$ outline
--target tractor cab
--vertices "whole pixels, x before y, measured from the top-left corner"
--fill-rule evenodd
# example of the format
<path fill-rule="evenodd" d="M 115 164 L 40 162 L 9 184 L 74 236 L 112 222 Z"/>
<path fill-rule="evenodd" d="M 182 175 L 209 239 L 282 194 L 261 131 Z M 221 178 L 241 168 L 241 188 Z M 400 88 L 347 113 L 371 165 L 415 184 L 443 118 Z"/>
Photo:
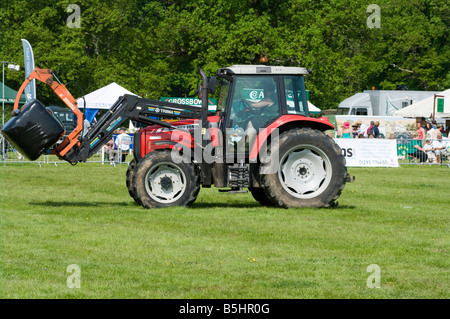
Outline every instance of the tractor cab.
<path fill-rule="evenodd" d="M 256 65 L 234 65 L 219 70 L 217 74 L 220 90 L 217 109 L 222 115 L 222 125 L 221 130 L 226 134 L 227 144 L 239 142 L 245 136 L 249 144 L 246 149 L 251 148 L 257 134 L 285 114 L 308 116 L 308 110 L 304 80 L 304 76 L 309 73 L 305 68 Z"/>

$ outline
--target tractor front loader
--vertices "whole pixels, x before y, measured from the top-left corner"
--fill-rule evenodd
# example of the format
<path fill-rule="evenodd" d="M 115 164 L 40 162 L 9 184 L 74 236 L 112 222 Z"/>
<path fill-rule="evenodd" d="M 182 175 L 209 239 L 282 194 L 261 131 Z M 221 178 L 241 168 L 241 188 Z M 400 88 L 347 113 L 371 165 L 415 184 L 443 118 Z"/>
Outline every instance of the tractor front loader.
<path fill-rule="evenodd" d="M 90 129 L 87 133 L 83 134 L 83 115 L 77 107 L 77 103 L 65 86 L 58 81 L 51 70 L 36 68 L 24 82 L 18 92 L 19 97 L 30 80 L 36 79 L 49 85 L 77 117 L 77 127 L 60 143 L 56 144 L 64 134 L 64 127 L 38 100 L 32 100 L 19 110 L 17 97 L 13 112 L 14 117 L 5 124 L 2 133 L 18 150 L 33 161 L 43 154 L 53 154 L 70 163 L 84 162 L 112 138 L 112 133 L 128 119 L 148 125 L 136 132 L 134 138 L 133 157 L 126 174 L 126 183 L 130 196 L 140 205 L 146 208 L 154 208 L 174 206 L 190 206 L 196 199 L 201 187 L 216 187 L 222 192 L 237 193 L 250 191 L 254 198 L 263 205 L 286 207 L 329 207 L 335 205 L 345 185 L 350 179 L 345 166 L 345 160 L 338 145 L 323 132 L 334 127 L 325 117 L 317 119 L 309 117 L 303 77 L 309 73 L 304 68 L 260 65 L 234 65 L 217 71 L 216 76 L 209 78 L 199 69 L 201 79 L 200 94 L 202 102 L 202 108 L 148 99 L 130 95 L 121 96 L 107 112 Z M 216 86 L 220 88 L 217 110 L 214 114 L 208 111 L 208 95 L 216 91 Z"/>

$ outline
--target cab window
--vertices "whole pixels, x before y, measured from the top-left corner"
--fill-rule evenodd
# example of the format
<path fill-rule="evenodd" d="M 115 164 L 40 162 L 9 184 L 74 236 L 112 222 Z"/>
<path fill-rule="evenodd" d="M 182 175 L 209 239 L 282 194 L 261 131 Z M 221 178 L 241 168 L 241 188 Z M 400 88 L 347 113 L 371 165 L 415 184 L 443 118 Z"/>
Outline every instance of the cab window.
<path fill-rule="evenodd" d="M 277 77 L 264 75 L 265 76 L 237 76 L 234 82 L 234 87 L 228 127 L 242 127 L 245 131 L 250 121 L 253 128 L 257 129 L 264 127 L 270 122 L 279 116 L 280 112 L 280 106 L 277 88 L 278 88 Z"/>
<path fill-rule="evenodd" d="M 286 97 L 287 113 L 289 114 L 308 115 L 308 111 L 305 93 L 304 84 L 304 78 L 301 76 L 286 76 L 284 82 L 286 93 Z"/>
<path fill-rule="evenodd" d="M 224 112 L 226 109 L 230 87 L 230 82 L 225 80 L 220 80 L 219 85 L 220 85 L 220 89 L 218 99 L 217 112 Z"/>

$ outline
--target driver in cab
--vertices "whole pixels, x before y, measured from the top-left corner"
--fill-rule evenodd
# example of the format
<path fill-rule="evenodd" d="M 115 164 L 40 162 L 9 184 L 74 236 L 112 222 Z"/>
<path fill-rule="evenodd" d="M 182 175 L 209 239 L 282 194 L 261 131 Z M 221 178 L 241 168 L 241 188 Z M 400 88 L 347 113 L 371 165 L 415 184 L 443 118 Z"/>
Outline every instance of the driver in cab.
<path fill-rule="evenodd" d="M 274 119 L 278 113 L 278 96 L 275 90 L 275 86 L 273 82 L 266 82 L 264 86 L 264 98 L 257 102 L 253 102 L 246 100 L 248 104 L 254 112 L 248 112 L 255 116 L 248 118 L 247 128 L 246 132 L 248 140 L 250 146 L 252 146 L 256 139 L 257 132 L 260 128 L 265 126 L 267 122 Z"/>
<path fill-rule="evenodd" d="M 264 98 L 258 102 L 253 102 L 255 103 L 249 102 L 249 103 L 251 107 L 257 109 L 261 109 L 275 104 L 277 100 L 277 94 L 275 93 L 275 89 L 273 83 L 268 83 L 264 89 Z"/>

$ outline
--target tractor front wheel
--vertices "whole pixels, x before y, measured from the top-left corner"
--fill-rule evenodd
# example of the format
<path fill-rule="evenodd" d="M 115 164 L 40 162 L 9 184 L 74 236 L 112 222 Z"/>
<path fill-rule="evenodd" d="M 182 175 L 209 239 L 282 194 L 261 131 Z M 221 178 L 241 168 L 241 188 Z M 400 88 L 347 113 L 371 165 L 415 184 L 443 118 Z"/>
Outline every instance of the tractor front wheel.
<path fill-rule="evenodd" d="M 345 159 L 339 147 L 331 138 L 320 131 L 309 128 L 296 128 L 282 133 L 279 138 L 279 142 L 270 145 L 268 151 L 272 158 L 266 165 L 274 165 L 270 174 L 261 174 L 262 184 L 266 195 L 272 203 L 285 208 L 294 207 L 327 207 L 334 206 L 346 183 L 347 171 L 345 165 Z"/>
<path fill-rule="evenodd" d="M 133 158 L 129 164 L 126 174 L 126 184 L 128 191 L 130 195 L 135 201 L 135 202 L 139 204 L 139 202 L 135 194 L 133 187 L 133 179 L 135 171 L 136 165 L 136 160 Z"/>
<path fill-rule="evenodd" d="M 133 190 L 140 204 L 146 208 L 158 208 L 176 206 L 190 206 L 196 199 L 200 189 L 200 179 L 194 165 L 190 163 L 174 163 L 171 157 L 171 153 L 168 149 L 167 151 L 160 151 L 148 154 L 141 160 L 137 164 L 133 178 Z"/>

